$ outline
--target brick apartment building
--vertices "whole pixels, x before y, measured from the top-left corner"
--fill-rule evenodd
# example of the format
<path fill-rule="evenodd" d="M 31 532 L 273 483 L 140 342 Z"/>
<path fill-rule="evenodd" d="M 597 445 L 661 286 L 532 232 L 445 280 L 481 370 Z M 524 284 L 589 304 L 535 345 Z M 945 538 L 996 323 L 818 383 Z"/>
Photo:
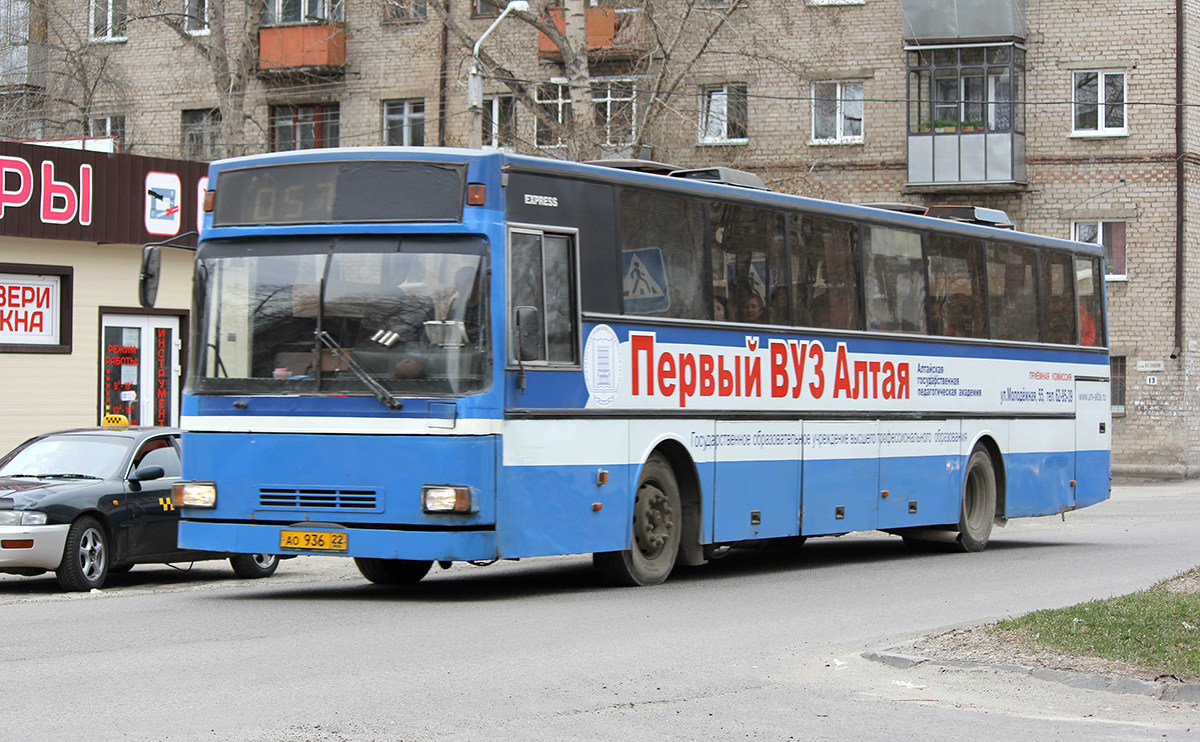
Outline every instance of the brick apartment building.
<path fill-rule="evenodd" d="M 564 23 L 562 9 L 543 17 L 541 31 L 529 22 L 548 0 L 534 0 L 531 11 L 503 19 L 480 48 L 484 96 L 482 145 L 561 157 L 637 156 L 689 167 L 718 163 L 755 171 L 777 190 L 859 203 L 970 204 L 1005 209 L 1023 231 L 1102 242 L 1108 247 L 1110 341 L 1113 357 L 1114 469 L 1121 474 L 1200 475 L 1200 380 L 1191 377 L 1200 353 L 1200 201 L 1195 183 L 1200 94 L 1200 0 L 732 0 L 621 1 L 566 8 L 587 21 Z M 196 159 L 273 149 L 390 144 L 468 146 L 475 124 L 466 99 L 472 47 L 500 12 L 489 0 L 253 0 L 0 0 L 0 137 L 115 136 L 126 153 Z M 590 80 L 591 111 L 570 113 L 572 92 L 582 102 L 578 80 Z M 587 48 L 585 78 L 574 64 L 584 56 L 559 49 Z"/>

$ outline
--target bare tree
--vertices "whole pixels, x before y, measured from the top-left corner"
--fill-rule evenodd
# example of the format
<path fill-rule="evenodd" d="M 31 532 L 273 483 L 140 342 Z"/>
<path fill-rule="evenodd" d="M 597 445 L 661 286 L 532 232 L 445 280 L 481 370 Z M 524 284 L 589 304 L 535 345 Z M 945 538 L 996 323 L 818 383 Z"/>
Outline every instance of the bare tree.
<path fill-rule="evenodd" d="M 672 99 L 678 96 L 683 83 L 729 20 L 744 7 L 737 2 L 717 5 L 709 0 L 668 0 L 657 6 L 645 5 L 628 14 L 613 41 L 629 48 L 621 65 L 606 65 L 610 75 L 615 68 L 639 81 L 635 101 L 621 115 L 628 118 L 628 139 L 622 143 L 626 153 L 637 156 L 649 143 L 665 115 L 676 111 Z M 536 116 L 540 126 L 548 128 L 557 145 L 555 153 L 573 159 L 586 159 L 613 154 L 612 143 L 600 128 L 602 117 L 593 114 L 593 68 L 586 40 L 586 9 L 583 0 L 564 0 L 564 7 L 556 7 L 556 0 L 536 0 L 529 12 L 512 12 L 509 16 L 521 20 L 543 34 L 559 50 L 563 72 L 570 92 L 571 115 L 563 122 L 538 105 L 536 86 L 496 60 L 485 48 L 480 50 L 480 61 L 489 78 L 506 86 L 521 105 Z M 429 3 L 453 36 L 469 51 L 476 38 L 448 15 L 439 2 Z M 504 6 L 503 0 L 485 0 L 499 9 Z M 554 16 L 561 12 L 561 27 Z"/>
<path fill-rule="evenodd" d="M 248 125 L 254 121 L 248 110 L 248 94 L 258 66 L 258 37 L 259 21 L 268 0 L 211 0 L 189 3 L 182 9 L 180 0 L 143 0 L 135 17 L 141 19 L 154 19 L 175 33 L 185 46 L 195 51 L 208 66 L 219 106 L 221 131 L 220 154 L 227 157 L 246 154 L 256 147 L 247 136 Z M 197 34 L 192 31 L 202 27 L 207 28 L 208 34 Z M 204 13 L 205 18 L 185 12 Z"/>
<path fill-rule="evenodd" d="M 111 105 L 124 99 L 124 89 L 113 73 L 110 48 L 92 43 L 89 29 L 75 22 L 76 15 L 57 11 L 50 0 L 5 0 L 0 8 L 4 16 L 0 39 L 0 127 L 6 135 L 19 138 L 87 137 L 98 134 L 91 129 L 95 116 L 104 111 L 101 105 Z"/>

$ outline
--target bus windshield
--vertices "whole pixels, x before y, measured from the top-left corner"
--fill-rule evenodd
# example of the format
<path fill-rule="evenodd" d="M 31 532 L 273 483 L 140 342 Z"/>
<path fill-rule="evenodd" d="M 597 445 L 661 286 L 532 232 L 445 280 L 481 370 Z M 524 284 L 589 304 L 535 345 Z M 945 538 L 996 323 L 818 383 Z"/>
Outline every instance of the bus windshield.
<path fill-rule="evenodd" d="M 370 394 L 371 380 L 397 396 L 448 396 L 484 392 L 490 381 L 487 323 L 487 244 L 476 238 L 373 236 L 357 237 L 211 241 L 200 246 L 196 268 L 196 343 L 188 390 L 200 394 L 263 393 Z"/>

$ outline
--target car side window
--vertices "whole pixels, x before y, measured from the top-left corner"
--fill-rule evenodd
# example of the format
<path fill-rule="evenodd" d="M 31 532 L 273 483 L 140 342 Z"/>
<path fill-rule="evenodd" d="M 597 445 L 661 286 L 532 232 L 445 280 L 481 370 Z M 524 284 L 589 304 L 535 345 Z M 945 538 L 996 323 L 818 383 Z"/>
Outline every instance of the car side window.
<path fill-rule="evenodd" d="M 181 467 L 179 455 L 176 449 L 167 438 L 158 438 L 144 443 L 134 458 L 134 470 L 147 466 L 162 466 L 166 478 L 181 476 Z"/>

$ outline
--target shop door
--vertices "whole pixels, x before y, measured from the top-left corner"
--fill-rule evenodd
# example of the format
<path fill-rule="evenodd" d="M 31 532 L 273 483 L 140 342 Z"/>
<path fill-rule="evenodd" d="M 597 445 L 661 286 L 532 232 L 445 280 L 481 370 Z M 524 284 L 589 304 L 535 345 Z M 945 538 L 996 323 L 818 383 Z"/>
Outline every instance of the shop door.
<path fill-rule="evenodd" d="M 108 414 L 119 414 L 127 417 L 130 425 L 174 426 L 178 424 L 178 409 L 180 370 L 180 318 L 175 316 L 105 314 L 102 319 L 101 417 Z"/>

